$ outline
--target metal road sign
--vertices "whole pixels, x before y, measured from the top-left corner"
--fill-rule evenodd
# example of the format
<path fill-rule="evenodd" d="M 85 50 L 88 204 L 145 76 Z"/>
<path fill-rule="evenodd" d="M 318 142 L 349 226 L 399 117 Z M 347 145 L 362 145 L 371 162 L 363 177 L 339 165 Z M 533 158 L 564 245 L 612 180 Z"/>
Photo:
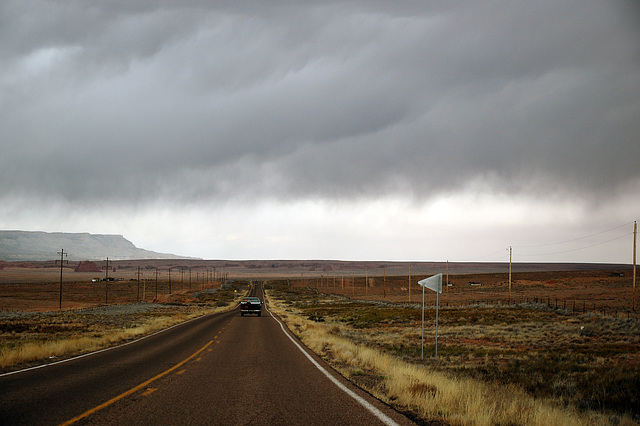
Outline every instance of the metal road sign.
<path fill-rule="evenodd" d="M 440 294 L 442 293 L 442 273 L 435 275 L 419 281 L 418 284 L 422 286 L 430 289 Z"/>
<path fill-rule="evenodd" d="M 423 299 L 422 314 L 422 360 L 424 360 L 424 326 L 425 304 L 425 298 L 424 289 L 428 288 L 436 292 L 436 325 L 435 348 L 435 356 L 436 362 L 438 359 L 438 328 L 439 298 L 439 294 L 442 293 L 442 273 L 435 275 L 419 281 L 418 284 L 423 287 Z"/>

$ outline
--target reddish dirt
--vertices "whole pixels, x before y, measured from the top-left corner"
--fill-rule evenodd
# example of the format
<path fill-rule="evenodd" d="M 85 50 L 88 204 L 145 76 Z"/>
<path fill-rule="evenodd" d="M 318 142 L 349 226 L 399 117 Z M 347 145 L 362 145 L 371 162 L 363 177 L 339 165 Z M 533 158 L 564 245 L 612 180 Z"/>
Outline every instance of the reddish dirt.
<path fill-rule="evenodd" d="M 210 287 L 219 287 L 222 281 L 207 280 L 205 271 L 192 271 L 190 280 L 188 270 L 184 274 L 179 271 L 172 271 L 170 283 L 167 270 L 159 274 L 156 288 L 155 271 L 140 272 L 140 281 L 138 285 L 137 270 L 118 268 L 110 269 L 109 278 L 114 281 L 104 281 L 105 272 L 74 272 L 75 265 L 64 265 L 62 273 L 63 280 L 60 286 L 60 267 L 6 267 L 0 271 L 0 310 L 19 311 L 47 311 L 60 309 L 60 295 L 62 290 L 62 309 L 82 308 L 107 304 L 161 301 L 185 301 L 193 297 L 194 292 Z"/>
<path fill-rule="evenodd" d="M 633 310 L 633 270 L 617 270 L 533 272 L 521 272 L 512 274 L 511 287 L 510 292 L 508 274 L 500 273 L 449 275 L 448 280 L 450 285 L 446 287 L 447 277 L 443 277 L 444 290 L 440 297 L 440 306 L 458 306 L 476 303 L 506 304 L 510 302 L 542 302 L 573 310 L 624 311 Z M 354 277 L 345 278 L 343 283 L 341 277 L 328 279 L 292 280 L 292 285 L 316 288 L 322 292 L 339 294 L 360 299 L 407 303 L 422 303 L 422 288 L 416 283 L 426 276 L 413 276 L 410 284 L 407 276 L 369 278 L 369 286 L 365 288 L 364 277 Z M 430 305 L 436 304 L 436 293 L 427 289 L 425 296 L 425 302 Z"/>
<path fill-rule="evenodd" d="M 74 272 L 87 272 L 100 273 L 102 272 L 100 268 L 93 262 L 89 261 L 81 261 L 74 270 Z"/>
<path fill-rule="evenodd" d="M 101 280 L 106 276 L 104 261 L 95 263 L 100 272 L 73 272 L 79 262 L 63 264 L 62 307 L 67 308 L 93 306 L 107 303 L 125 303 L 190 297 L 194 292 L 206 287 L 217 286 L 226 278 L 266 280 L 284 278 L 293 285 L 315 288 L 320 292 L 335 293 L 360 299 L 407 303 L 422 303 L 422 289 L 416 282 L 442 268 L 443 264 L 427 263 L 412 263 L 413 273 L 409 284 L 408 264 L 392 263 L 320 261 L 189 261 L 162 260 L 158 261 L 109 261 L 109 277 L 115 280 L 107 283 Z M 482 264 L 451 264 L 448 284 L 440 297 L 440 306 L 456 306 L 487 302 L 494 304 L 531 301 L 543 302 L 573 310 L 624 311 L 633 310 L 633 271 L 630 266 L 533 264 L 529 265 L 514 265 L 514 271 L 518 271 L 525 267 L 534 268 L 531 272 L 514 272 L 512 276 L 510 293 L 508 272 L 495 273 L 496 269 L 505 271 L 504 265 Z M 59 308 L 60 290 L 60 265 L 52 262 L 40 262 L 0 263 L 0 310 L 54 310 Z M 427 289 L 425 300 L 427 304 L 436 305 L 435 293 Z M 340 272 L 343 267 L 358 268 L 353 272 Z M 558 267 L 566 267 L 566 271 L 552 271 Z M 158 284 L 156 297 L 156 270 Z M 475 268 L 475 273 L 466 273 Z M 448 282 L 444 275 L 443 284 Z"/>

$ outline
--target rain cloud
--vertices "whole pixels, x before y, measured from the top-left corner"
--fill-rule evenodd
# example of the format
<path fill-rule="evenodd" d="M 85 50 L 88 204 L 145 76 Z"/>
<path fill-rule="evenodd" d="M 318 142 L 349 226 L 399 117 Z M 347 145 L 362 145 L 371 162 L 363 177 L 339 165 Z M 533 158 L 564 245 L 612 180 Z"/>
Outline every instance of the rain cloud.
<path fill-rule="evenodd" d="M 618 202 L 640 188 L 640 43 L 639 8 L 631 1 L 478 2 L 278 1 L 107 2 L 10 0 L 0 4 L 0 200 L 15 207 L 0 213 L 0 227 L 15 228 L 20 205 L 55 202 L 79 210 L 103 201 L 142 210 L 151 206 L 200 205 L 250 201 L 270 204 L 275 210 L 298 203 L 366 203 L 399 198 L 419 207 L 460 194 L 493 194 L 547 201 L 555 199 L 586 205 Z"/>

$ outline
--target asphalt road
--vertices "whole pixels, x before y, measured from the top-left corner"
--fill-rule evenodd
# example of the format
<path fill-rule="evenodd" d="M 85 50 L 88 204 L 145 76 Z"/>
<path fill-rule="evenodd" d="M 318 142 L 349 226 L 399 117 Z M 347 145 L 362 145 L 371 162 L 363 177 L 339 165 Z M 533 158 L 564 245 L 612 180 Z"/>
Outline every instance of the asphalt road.
<path fill-rule="evenodd" d="M 286 425 L 333 424 L 412 424 L 408 419 L 348 383 L 315 355 L 310 354 L 266 309 L 261 317 L 253 316 L 241 317 L 237 309 L 231 312 L 203 317 L 123 346 L 40 368 L 0 376 L 0 425 L 17 424 L 215 424 Z M 264 301 L 261 289 L 253 290 Z"/>

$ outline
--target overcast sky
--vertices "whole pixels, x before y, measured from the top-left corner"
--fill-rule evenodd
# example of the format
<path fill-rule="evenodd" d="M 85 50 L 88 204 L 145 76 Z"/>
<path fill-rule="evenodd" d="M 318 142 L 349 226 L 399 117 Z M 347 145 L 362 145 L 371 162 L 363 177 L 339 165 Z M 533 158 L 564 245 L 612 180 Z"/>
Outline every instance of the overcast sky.
<path fill-rule="evenodd" d="M 538 1 L 262 1 L 59 1 L 3 0 L 0 4 L 0 229 L 121 234 L 141 248 L 211 259 L 289 259 L 506 261 L 513 246 L 513 261 L 571 261 L 632 263 L 633 223 L 640 215 L 640 9 L 636 1 L 568 0 Z"/>

